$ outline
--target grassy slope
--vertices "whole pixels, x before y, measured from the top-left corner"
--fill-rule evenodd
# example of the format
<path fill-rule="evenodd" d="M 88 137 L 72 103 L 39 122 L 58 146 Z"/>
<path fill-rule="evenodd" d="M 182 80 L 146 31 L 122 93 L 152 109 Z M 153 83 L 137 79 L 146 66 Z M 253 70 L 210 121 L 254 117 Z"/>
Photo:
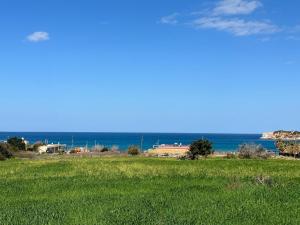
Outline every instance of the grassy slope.
<path fill-rule="evenodd" d="M 290 161 L 270 160 L 266 161 L 222 160 L 214 159 L 194 161 L 178 161 L 166 159 L 120 158 L 96 159 L 65 159 L 26 161 L 16 160 L 0 162 L 0 224 L 40 224 L 171 224 L 252 224 L 300 224 L 300 161 Z M 270 176 L 275 183 L 271 186 L 258 185 L 252 180 L 258 175 Z"/>

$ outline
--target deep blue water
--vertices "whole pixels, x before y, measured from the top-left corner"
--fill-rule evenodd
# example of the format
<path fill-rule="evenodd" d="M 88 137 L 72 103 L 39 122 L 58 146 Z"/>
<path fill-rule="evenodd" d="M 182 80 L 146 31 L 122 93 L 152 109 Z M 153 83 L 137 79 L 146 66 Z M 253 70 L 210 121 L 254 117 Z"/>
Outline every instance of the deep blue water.
<path fill-rule="evenodd" d="M 73 146 L 87 146 L 92 147 L 96 144 L 108 146 L 117 145 L 122 150 L 127 149 L 129 145 L 141 145 L 141 141 L 143 137 L 143 150 L 146 150 L 150 148 L 159 141 L 160 144 L 174 144 L 175 142 L 184 144 L 190 144 L 192 141 L 203 138 L 208 139 L 213 142 L 213 146 L 216 151 L 235 151 L 241 143 L 255 143 L 263 145 L 266 148 L 270 150 L 275 150 L 275 146 L 273 141 L 260 140 L 261 134 L 202 134 L 170 133 L 65 133 L 59 132 L 55 133 L 43 132 L 0 132 L 0 141 L 14 136 L 23 137 L 32 143 L 39 141 L 43 141 L 48 140 L 48 143 L 58 143 L 65 144 L 70 148 L 72 145 L 72 138 L 73 140 Z"/>

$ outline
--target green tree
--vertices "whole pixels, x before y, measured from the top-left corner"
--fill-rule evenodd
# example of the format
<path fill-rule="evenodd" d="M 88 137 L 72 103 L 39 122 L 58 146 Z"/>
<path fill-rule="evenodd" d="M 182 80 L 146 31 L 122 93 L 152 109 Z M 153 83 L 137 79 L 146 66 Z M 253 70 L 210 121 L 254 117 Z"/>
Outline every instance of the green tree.
<path fill-rule="evenodd" d="M 194 141 L 191 145 L 188 153 L 188 157 L 193 160 L 197 159 L 200 156 L 205 156 L 205 157 L 213 153 L 212 144 L 209 140 L 196 140 L 198 141 Z"/>
<path fill-rule="evenodd" d="M 8 144 L 12 147 L 17 150 L 22 151 L 26 150 L 26 146 L 23 139 L 16 137 L 11 137 L 13 138 L 9 138 L 7 141 Z"/>

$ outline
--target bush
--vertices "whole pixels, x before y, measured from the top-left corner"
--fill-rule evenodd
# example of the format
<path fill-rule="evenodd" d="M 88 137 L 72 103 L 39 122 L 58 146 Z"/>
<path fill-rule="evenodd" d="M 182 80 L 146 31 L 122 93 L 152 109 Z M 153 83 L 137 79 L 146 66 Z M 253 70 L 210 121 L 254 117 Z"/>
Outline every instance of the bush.
<path fill-rule="evenodd" d="M 103 149 L 99 152 L 103 152 L 101 153 L 106 152 L 110 151 L 111 150 L 107 147 L 103 147 Z"/>
<path fill-rule="evenodd" d="M 188 153 L 188 157 L 193 160 L 197 159 L 200 156 L 205 156 L 205 157 L 211 154 L 213 154 L 212 145 L 212 143 L 210 141 L 206 140 L 197 140 L 199 141 L 194 141 L 191 145 Z"/>
<path fill-rule="evenodd" d="M 7 144 L 2 144 L 1 142 L 0 147 L 0 160 L 4 160 L 8 158 L 12 158 L 13 156 L 12 152 L 11 154 L 10 146 Z"/>
<path fill-rule="evenodd" d="M 254 144 L 244 144 L 240 146 L 238 150 L 238 154 L 239 158 L 246 159 L 266 159 L 270 157 L 271 155 L 267 150 L 260 145 Z"/>
<path fill-rule="evenodd" d="M 131 145 L 133 146 L 129 146 L 128 150 L 128 154 L 134 156 L 135 155 L 139 155 L 140 154 L 140 150 L 138 146 Z"/>
<path fill-rule="evenodd" d="M 277 149 L 282 153 L 285 153 L 296 156 L 296 155 L 300 153 L 300 143 L 289 141 L 277 140 L 275 144 L 276 144 Z"/>
<path fill-rule="evenodd" d="M 26 146 L 23 139 L 16 137 L 12 137 L 14 138 L 9 138 L 7 141 L 7 142 L 9 145 L 17 150 L 21 151 L 25 151 L 26 150 Z"/>
<path fill-rule="evenodd" d="M 70 149 L 70 154 L 76 154 L 78 152 L 74 149 L 72 149 L 71 151 Z"/>
<path fill-rule="evenodd" d="M 227 153 L 226 156 L 223 157 L 226 159 L 236 159 L 236 155 L 232 153 Z"/>
<path fill-rule="evenodd" d="M 265 176 L 261 175 L 260 176 L 256 176 L 254 179 L 254 183 L 257 185 L 269 186 L 272 187 L 270 186 L 275 186 L 276 184 L 273 179 L 269 176 Z"/>
<path fill-rule="evenodd" d="M 40 147 L 46 145 L 42 142 L 38 142 L 34 143 L 32 147 L 32 151 L 37 152 L 38 152 L 39 148 Z"/>

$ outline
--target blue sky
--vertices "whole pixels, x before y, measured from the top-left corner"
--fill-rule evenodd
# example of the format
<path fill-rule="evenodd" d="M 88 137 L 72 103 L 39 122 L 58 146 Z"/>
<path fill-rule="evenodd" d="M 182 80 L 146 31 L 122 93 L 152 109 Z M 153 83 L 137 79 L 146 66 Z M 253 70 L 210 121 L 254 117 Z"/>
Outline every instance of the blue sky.
<path fill-rule="evenodd" d="M 131 0 L 78 0 L 74 1 L 48 0 L 0 0 L 0 23 L 1 31 L 0 54 L 0 78 L 1 82 L 0 95 L 0 131 L 113 131 L 136 132 L 198 132 L 253 133 L 281 129 L 300 129 L 300 18 L 299 14 L 300 2 L 296 0 L 279 1 L 275 0 L 205 0 L 153 0 L 149 1 Z"/>

